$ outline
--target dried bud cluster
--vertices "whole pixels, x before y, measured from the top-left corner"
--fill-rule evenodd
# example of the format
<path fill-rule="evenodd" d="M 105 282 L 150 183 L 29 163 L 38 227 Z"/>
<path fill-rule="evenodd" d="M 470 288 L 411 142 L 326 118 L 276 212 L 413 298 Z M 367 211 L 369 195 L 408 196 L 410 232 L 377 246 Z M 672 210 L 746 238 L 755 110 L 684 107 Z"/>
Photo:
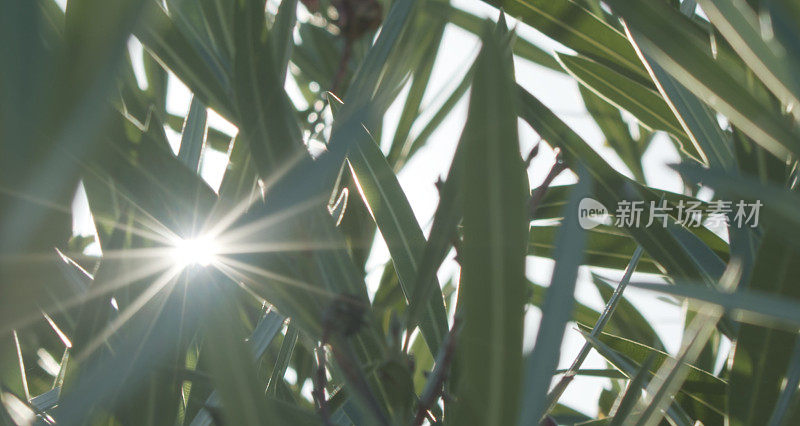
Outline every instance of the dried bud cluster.
<path fill-rule="evenodd" d="M 356 40 L 368 33 L 377 29 L 382 22 L 383 14 L 382 4 L 377 0 L 332 0 L 331 3 L 336 9 L 338 17 L 335 22 L 341 32 L 341 34 L 349 40 Z M 301 0 L 305 7 L 312 13 L 318 12 L 320 8 L 320 0 Z"/>

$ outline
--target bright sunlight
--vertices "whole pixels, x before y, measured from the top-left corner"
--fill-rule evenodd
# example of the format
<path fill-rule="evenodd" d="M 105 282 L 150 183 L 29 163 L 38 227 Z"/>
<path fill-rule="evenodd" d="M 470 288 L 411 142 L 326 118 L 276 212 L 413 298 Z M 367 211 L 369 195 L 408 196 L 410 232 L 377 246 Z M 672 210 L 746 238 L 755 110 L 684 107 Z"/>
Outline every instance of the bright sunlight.
<path fill-rule="evenodd" d="M 183 268 L 194 265 L 207 266 L 215 262 L 219 253 L 219 246 L 215 240 L 209 236 L 202 236 L 185 240 L 178 238 L 173 242 L 173 246 L 170 254 L 177 265 Z"/>

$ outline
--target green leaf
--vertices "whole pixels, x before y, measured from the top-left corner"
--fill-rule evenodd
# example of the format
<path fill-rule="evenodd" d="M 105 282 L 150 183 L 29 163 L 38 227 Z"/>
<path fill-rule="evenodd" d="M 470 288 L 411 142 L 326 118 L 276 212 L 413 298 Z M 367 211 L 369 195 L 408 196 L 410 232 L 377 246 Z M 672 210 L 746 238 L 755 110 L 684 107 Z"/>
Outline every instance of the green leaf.
<path fill-rule="evenodd" d="M 662 68 L 652 57 L 644 45 L 637 45 L 637 50 L 643 62 L 647 63 L 657 87 L 663 98 L 680 122 L 682 127 L 706 162 L 712 167 L 720 167 L 726 170 L 735 170 L 736 162 L 733 145 L 730 137 L 723 132 L 718 123 L 715 112 L 711 109 Z M 637 41 L 638 33 L 631 33 L 632 41 Z"/>
<path fill-rule="evenodd" d="M 584 85 L 610 103 L 629 112 L 648 128 L 654 130 L 663 130 L 673 135 L 681 141 L 681 149 L 687 154 L 699 161 L 703 157 L 691 142 L 673 113 L 658 92 L 625 76 L 602 64 L 584 57 L 561 54 L 557 54 L 558 59 L 564 68 Z"/>
<path fill-rule="evenodd" d="M 633 139 L 630 132 L 628 123 L 624 121 L 618 108 L 614 106 L 581 84 L 579 88 L 581 96 L 588 111 L 605 136 L 605 143 L 613 148 L 631 172 L 637 181 L 644 183 L 645 177 L 641 162 L 641 157 L 647 146 L 648 135 L 642 135 L 639 141 Z"/>
<path fill-rule="evenodd" d="M 592 328 L 591 335 L 595 336 L 603 330 L 606 325 L 610 322 L 617 307 L 622 299 L 623 292 L 636 268 L 643 253 L 641 246 L 637 246 L 626 269 L 624 274 L 617 287 L 607 299 L 605 306 L 602 313 Z M 571 365 L 569 369 L 549 393 L 546 411 L 553 407 L 571 382 L 575 373 L 580 367 L 588 355 L 591 349 L 591 345 L 587 342 L 583 346 Z"/>
<path fill-rule="evenodd" d="M 61 285 L 52 248 L 65 245 L 71 234 L 70 206 L 79 181 L 83 161 L 102 145 L 100 135 L 109 118 L 116 114 L 109 102 L 115 88 L 115 79 L 125 66 L 126 43 L 136 22 L 141 16 L 143 1 L 125 0 L 112 5 L 101 1 L 76 0 L 69 5 L 64 15 L 43 2 L 9 1 L 0 5 L 0 36 L 6 41 L 0 49 L 3 58 L 25 58 L 18 60 L 4 60 L 0 72 L 0 90 L 3 94 L 0 104 L 0 152 L 0 180 L 4 189 L 0 197 L 0 263 L 0 286 L 4 295 L 1 310 L 4 324 L 39 311 L 40 295 L 69 296 L 57 290 Z M 23 289 L 15 283 L 27 282 Z"/>
<path fill-rule="evenodd" d="M 177 413 L 177 407 L 174 403 L 178 397 L 179 382 L 175 373 L 188 341 L 185 337 L 195 334 L 198 329 L 200 310 L 194 293 L 187 295 L 182 291 L 176 291 L 179 285 L 186 285 L 185 278 L 179 281 L 174 270 L 161 272 L 160 277 L 152 278 L 152 273 L 131 283 L 123 291 L 117 291 L 119 312 L 113 311 L 109 305 L 109 295 L 83 307 L 77 328 L 93 333 L 85 337 L 75 334 L 71 336 L 77 356 L 72 359 L 58 407 L 54 414 L 60 424 L 85 424 L 99 411 L 122 414 L 138 423 L 151 423 L 155 412 L 172 419 Z M 105 261 L 96 275 L 91 292 L 107 290 L 109 286 L 118 285 L 121 272 L 127 271 L 120 266 L 142 266 L 131 259 L 122 259 L 118 262 Z"/>
<path fill-rule="evenodd" d="M 427 376 L 425 384 L 420 394 L 418 403 L 424 407 L 433 407 L 436 403 L 439 396 L 442 391 L 442 385 L 450 374 L 450 369 L 457 336 L 460 330 L 459 322 L 456 322 L 445 338 L 439 352 L 436 355 L 434 362 L 434 367 Z M 420 417 L 420 413 L 419 408 L 415 419 L 415 423 L 423 421 L 425 419 Z"/>
<path fill-rule="evenodd" d="M 611 426 L 619 426 L 623 425 L 639 399 L 641 393 L 648 380 L 649 373 L 655 362 L 655 357 L 650 355 L 641 366 L 638 372 L 632 378 L 628 384 L 626 391 L 618 406 L 613 418 L 609 424 Z"/>
<path fill-rule="evenodd" d="M 651 55 L 654 61 L 698 97 L 723 114 L 756 142 L 774 155 L 783 158 L 790 153 L 799 154 L 800 150 L 797 133 L 770 103 L 764 94 L 747 83 L 745 73 L 738 64 L 738 60 L 722 46 L 718 46 L 717 58 L 713 53 L 706 34 L 678 11 L 657 0 L 650 0 L 634 2 L 611 0 L 609 4 L 615 12 L 622 16 L 640 47 Z"/>
<path fill-rule="evenodd" d="M 572 0 L 485 0 L 490 4 L 503 10 L 558 42 L 582 54 L 612 67 L 647 85 L 650 80 L 648 75 L 630 44 L 623 34 Z"/>
<path fill-rule="evenodd" d="M 435 113 L 409 144 L 407 144 L 407 153 L 402 154 L 395 164 L 395 170 L 401 168 L 409 158 L 417 152 L 421 147 L 425 145 L 432 134 L 441 125 L 444 120 L 461 100 L 469 88 L 472 82 L 473 72 L 473 68 L 471 68 L 464 76 L 459 84 L 450 94 Z"/>
<path fill-rule="evenodd" d="M 256 166 L 262 178 L 266 179 L 280 167 L 281 163 L 287 162 L 291 164 L 307 155 L 304 148 L 300 131 L 296 116 L 282 85 L 280 64 L 262 34 L 266 31 L 266 22 L 263 10 L 264 5 L 260 1 L 242 0 L 236 6 L 234 20 L 237 27 L 235 38 L 236 53 L 234 63 L 234 91 L 238 114 L 241 119 L 238 123 L 240 130 L 240 135 L 249 145 Z M 270 38 L 280 35 L 270 34 Z"/>
<path fill-rule="evenodd" d="M 584 175 L 580 175 L 570 199 L 564 221 L 556 239 L 556 247 L 553 257 L 556 263 L 542 310 L 542 321 L 539 328 L 534 349 L 526 358 L 526 365 L 523 398 L 524 404 L 519 424 L 537 425 L 547 409 L 547 392 L 560 356 L 560 349 L 566 325 L 570 318 L 571 307 L 574 303 L 574 293 L 581 256 L 575 254 L 582 252 L 586 236 L 578 222 L 578 203 L 589 194 L 590 180 Z"/>
<path fill-rule="evenodd" d="M 580 412 L 564 405 L 558 404 L 551 412 L 550 416 L 559 424 L 577 424 L 591 420 L 591 418 Z"/>
<path fill-rule="evenodd" d="M 272 303 L 304 332 L 317 340 L 328 334 L 336 367 L 351 388 L 353 401 L 373 421 L 385 423 L 390 410 L 384 386 L 374 372 L 367 374 L 362 367 L 380 364 L 385 344 L 379 330 L 371 320 L 362 326 L 361 318 L 368 316 L 369 302 L 362 274 L 347 253 L 345 241 L 322 204 L 329 195 L 331 177 L 335 177 L 354 138 L 367 137 L 363 125 L 371 99 L 363 93 L 355 97 L 359 104 L 346 115 L 347 103 L 342 110 L 343 119 L 337 119 L 327 153 L 314 161 L 306 153 L 300 137 L 295 115 L 277 78 L 275 61 L 261 36 L 265 26 L 258 2 L 240 3 L 235 14 L 239 29 L 236 33 L 237 52 L 234 70 L 238 73 L 237 100 L 245 117 L 238 125 L 252 152 L 252 157 L 261 177 L 267 181 L 269 203 L 255 205 L 234 225 L 241 226 L 231 238 L 242 238 L 238 243 L 259 245 L 266 241 L 279 246 L 284 243 L 294 247 L 304 243 L 313 249 L 284 253 L 257 252 L 236 254 L 234 265 L 248 268 L 245 278 L 249 288 Z M 396 20 L 391 26 L 403 25 L 407 15 L 390 14 L 376 44 L 374 56 L 387 52 L 396 40 L 398 31 L 389 30 L 389 21 Z M 288 221 L 278 227 L 272 218 Z"/>
<path fill-rule="evenodd" d="M 381 70 L 385 68 L 387 60 L 397 44 L 403 31 L 410 19 L 415 4 L 414 0 L 399 0 L 393 4 L 384 21 L 379 36 L 367 54 L 353 79 L 353 83 L 345 99 L 345 104 L 353 104 L 359 106 L 376 92 L 381 80 L 382 75 Z"/>
<path fill-rule="evenodd" d="M 681 392 L 720 413 L 725 413 L 725 395 L 727 388 L 726 382 L 710 373 L 693 366 L 689 364 L 689 373 L 681 388 Z M 655 361 L 651 367 L 650 372 L 654 375 L 658 370 L 657 366 L 663 364 L 669 355 L 653 348 L 624 338 L 605 333 L 602 333 L 595 338 L 612 350 L 637 364 L 644 364 L 649 357 L 653 357 Z M 601 352 L 604 357 L 622 372 L 629 373 L 612 358 Z M 585 327 L 587 334 L 589 327 Z"/>
<path fill-rule="evenodd" d="M 263 341 L 256 342 L 252 350 L 246 346 L 236 323 L 238 306 L 228 290 L 208 282 L 204 283 L 214 292 L 207 294 L 206 313 L 203 317 L 203 330 L 205 338 L 215 343 L 205 346 L 204 356 L 209 356 L 210 373 L 219 393 L 223 417 L 228 424 L 257 424 L 268 418 L 282 424 L 298 424 L 315 425 L 319 423 L 315 413 L 302 410 L 280 401 L 263 398 L 263 389 L 257 380 L 254 352 L 266 347 Z M 271 325 L 275 322 L 266 318 L 262 323 Z M 218 274 L 216 281 L 223 280 L 222 275 Z M 271 327 L 267 332 L 272 330 L 279 331 L 279 328 Z M 283 319 L 278 316 L 280 325 Z M 276 333 L 268 332 L 272 337 Z"/>
<path fill-rule="evenodd" d="M 800 49 L 798 49 L 800 37 L 800 9 L 796 3 L 790 0 L 776 0 L 764 4 L 772 23 L 772 29 L 775 37 L 786 51 L 785 57 L 795 73 L 800 66 Z"/>
<path fill-rule="evenodd" d="M 275 362 L 266 393 L 268 397 L 276 398 L 279 386 L 283 382 L 285 374 L 298 339 L 299 330 L 290 323 L 282 342 L 278 356 Z"/>
<path fill-rule="evenodd" d="M 248 363 L 252 364 L 263 356 L 267 348 L 283 326 L 285 318 L 273 310 L 269 310 L 264 314 L 247 340 L 250 345 L 250 349 L 252 360 Z M 211 394 L 206 401 L 203 409 L 200 410 L 192 421 L 192 426 L 208 426 L 214 424 L 213 409 L 220 409 L 220 405 L 221 399 L 219 391 L 215 390 Z M 249 365 L 245 363 L 243 369 Z M 254 365 L 250 365 L 250 368 L 254 368 Z"/>
<path fill-rule="evenodd" d="M 797 390 L 800 383 L 800 339 L 796 338 L 786 377 L 786 380 L 782 387 L 781 393 L 777 403 L 769 421 L 769 425 L 774 426 L 782 424 L 789 415 L 794 415 L 795 409 L 789 406 L 796 397 Z"/>
<path fill-rule="evenodd" d="M 526 208 L 529 191 L 524 163 L 521 157 L 513 102 L 508 102 L 515 94 L 513 62 L 504 19 L 500 19 L 495 34 L 486 34 L 476 67 L 470 102 L 470 116 L 482 113 L 482 119 L 468 122 L 463 143 L 465 167 L 471 172 L 463 175 L 464 195 L 464 237 L 457 314 L 463 321 L 455 361 L 462 376 L 455 379 L 457 401 L 453 409 L 453 421 L 457 424 L 512 424 L 516 421 L 522 359 L 522 321 L 524 313 L 525 265 L 524 254 L 528 228 Z"/>
<path fill-rule="evenodd" d="M 280 3 L 273 25 L 270 30 L 270 48 L 274 55 L 277 64 L 279 77 L 277 81 L 284 81 L 286 77 L 286 72 L 294 44 L 293 37 L 293 31 L 297 20 L 296 13 L 298 4 L 297 0 L 287 0 Z"/>
<path fill-rule="evenodd" d="M 193 99 L 191 103 L 189 112 L 184 123 L 178 157 L 189 169 L 199 172 L 201 156 L 205 145 L 207 111 L 205 106 L 200 101 Z"/>
<path fill-rule="evenodd" d="M 638 424 L 654 426 L 658 424 L 671 406 L 692 372 L 691 365 L 699 360 L 701 353 L 705 351 L 712 336 L 716 335 L 715 329 L 723 313 L 721 309 L 714 307 L 704 307 L 691 320 L 684 330 L 680 349 L 674 359 L 670 358 L 666 359 L 659 369 L 643 395 L 643 412 L 635 417 Z M 734 280 L 739 280 L 737 269 L 729 269 L 732 273 L 721 278 L 719 285 L 724 288 L 729 289 L 735 285 Z M 700 417 L 700 421 L 712 423 L 707 417 L 714 414 L 709 413 Z M 718 424 L 719 420 L 713 422 Z"/>
<path fill-rule="evenodd" d="M 567 203 L 569 195 L 572 190 L 572 185 L 558 185 L 549 187 L 545 195 L 536 210 L 536 215 L 533 219 L 537 220 L 542 219 L 559 219 L 563 217 L 564 207 Z M 682 200 L 685 205 L 689 202 L 696 203 L 698 211 L 705 213 L 709 206 L 707 202 L 698 199 L 694 197 L 668 191 L 647 187 L 648 191 L 653 193 L 660 199 L 666 200 L 670 206 L 676 207 Z M 717 251 L 726 251 L 725 244 L 720 245 L 722 246 L 708 243 Z M 610 211 L 609 213 L 615 213 Z"/>
<path fill-rule="evenodd" d="M 588 327 L 585 327 L 586 331 L 581 330 L 585 339 L 590 342 L 597 352 L 622 372 L 629 377 L 635 377 L 641 368 L 634 364 L 626 357 L 618 353 L 596 337 L 591 335 L 588 331 Z M 678 425 L 687 426 L 691 424 L 691 419 L 681 410 L 674 404 L 666 411 L 672 421 Z M 636 419 L 629 419 L 629 424 Z"/>
<path fill-rule="evenodd" d="M 227 72 L 219 67 L 219 63 L 213 60 L 214 52 L 198 51 L 190 36 L 183 33 L 167 14 L 161 6 L 154 2 L 143 2 L 147 4 L 145 8 L 145 18 L 134 33 L 151 54 L 157 58 L 165 67 L 174 73 L 186 84 L 192 89 L 194 96 L 229 120 L 235 119 L 234 108 L 230 98 L 231 91 L 227 77 Z"/>
<path fill-rule="evenodd" d="M 434 355 L 430 353 L 422 337 L 418 335 L 411 345 L 410 353 L 414 354 L 414 359 L 415 369 L 413 377 L 415 391 L 422 395 L 427 383 L 429 382 L 429 372 L 433 371 L 439 364 L 436 361 Z"/>
<path fill-rule="evenodd" d="M 614 313 L 614 320 L 622 330 L 622 334 L 610 332 L 647 345 L 659 350 L 663 350 L 664 346 L 651 324 L 646 320 L 635 306 L 623 296 L 619 301 Z M 592 280 L 606 303 L 611 299 L 614 291 L 614 285 L 604 278 L 593 273 Z M 641 266 L 641 260 L 637 266 L 638 271 Z"/>
<path fill-rule="evenodd" d="M 367 53 L 353 80 L 332 128 L 327 151 L 313 166 L 321 177 L 316 186 L 322 186 L 321 192 L 329 191 L 351 146 L 357 141 L 370 138 L 369 131 L 378 128 L 383 114 L 389 106 L 403 83 L 411 64 L 415 63 L 415 58 L 410 59 L 401 53 L 407 53 L 409 43 L 417 41 L 411 36 L 403 38 L 403 28 L 412 23 L 414 0 L 400 0 L 392 5 L 378 37 Z"/>
<path fill-rule="evenodd" d="M 605 369 L 580 369 L 575 372 L 575 376 L 602 377 L 616 379 L 624 379 L 628 377 L 615 369 L 607 368 Z M 560 369 L 555 372 L 557 374 L 562 374 L 569 370 L 565 369 Z"/>
<path fill-rule="evenodd" d="M 322 88 L 328 88 L 337 72 L 339 64 L 342 47 L 339 39 L 329 31 L 308 22 L 298 24 L 298 32 L 302 41 L 292 49 L 291 62 L 301 70 L 299 77 L 318 82 Z M 312 93 L 314 99 L 318 96 Z"/>
<path fill-rule="evenodd" d="M 409 303 L 406 319 L 407 330 L 418 323 L 425 303 L 439 288 L 436 274 L 438 270 L 458 235 L 457 228 L 463 217 L 464 193 L 463 177 L 464 161 L 463 155 L 464 149 L 463 141 L 468 140 L 468 135 L 462 133 L 462 139 L 458 146 L 446 180 L 440 187 L 440 200 L 435 212 L 428 242 L 420 259 L 420 264 L 413 293 Z"/>
<path fill-rule="evenodd" d="M 627 265 L 631 255 L 637 246 L 636 241 L 631 238 L 623 229 L 611 226 L 601 225 L 586 231 L 587 235 L 583 253 L 583 265 L 615 269 L 624 269 Z M 558 231 L 563 225 L 535 225 L 531 227 L 530 240 L 528 250 L 529 255 L 547 258 L 552 258 L 556 247 L 556 238 Z M 639 272 L 645 272 L 658 274 L 662 273 L 657 263 L 648 256 L 643 256 L 638 268 Z"/>
<path fill-rule="evenodd" d="M 182 237 L 190 237 L 193 225 L 200 216 L 211 210 L 216 198 L 215 194 L 196 172 L 197 168 L 189 169 L 172 153 L 161 133 L 154 131 L 143 131 L 121 116 L 117 116 L 115 121 L 104 136 L 104 144 L 91 159 L 91 170 L 103 177 L 108 176 L 112 178 L 123 196 L 147 214 L 151 222 L 155 219 L 159 225 Z M 160 129 L 154 116 L 149 129 Z"/>
<path fill-rule="evenodd" d="M 610 212 L 615 211 L 620 201 L 642 201 L 655 203 L 659 201 L 655 193 L 618 173 L 551 111 L 537 99 L 518 86 L 518 102 L 520 102 L 520 118 L 524 119 L 547 142 L 562 149 L 564 159 L 570 167 L 575 168 L 580 164 L 584 166 L 597 184 L 593 194 Z M 625 228 L 636 241 L 644 247 L 646 252 L 670 273 L 676 276 L 697 277 L 702 275 L 701 270 L 686 249 L 670 230 L 655 226 L 649 227 L 629 227 Z M 642 216 L 642 222 L 647 223 L 649 213 L 646 209 Z"/>
<path fill-rule="evenodd" d="M 485 20 L 481 18 L 445 2 L 435 1 L 425 3 L 426 11 L 431 14 L 447 18 L 448 22 L 474 34 L 480 36 Z M 552 54 L 532 43 L 522 38 L 517 38 L 514 42 L 512 48 L 514 55 L 563 74 L 563 70 L 554 58 Z"/>
<path fill-rule="evenodd" d="M 410 138 L 410 130 L 420 115 L 422 100 L 428 86 L 430 78 L 439 49 L 444 29 L 444 23 L 440 20 L 434 23 L 435 27 L 426 29 L 433 33 L 429 42 L 417 47 L 422 50 L 422 61 L 418 69 L 414 71 L 412 84 L 409 89 L 399 121 L 393 137 L 387 157 L 387 161 L 391 164 L 394 170 L 399 170 L 399 164 L 405 162 L 408 158 L 409 144 L 414 141 Z"/>
<path fill-rule="evenodd" d="M 771 411 L 777 402 L 792 351 L 794 333 L 773 328 L 742 324 L 737 338 L 733 360 L 729 376 L 728 411 L 732 424 L 751 424 L 762 420 L 763 413 Z M 800 299 L 800 295 L 790 283 L 792 277 L 797 275 L 797 250 L 785 246 L 775 230 L 770 230 L 762 242 L 748 290 L 740 290 L 734 293 L 723 293 L 683 286 L 677 286 L 668 290 L 653 285 L 646 288 L 692 297 L 719 305 L 728 309 L 748 311 L 781 323 L 793 325 L 792 329 L 796 329 L 798 322 L 798 302 L 790 299 Z"/>
<path fill-rule="evenodd" d="M 250 153 L 249 149 L 244 140 L 234 138 L 230 140 L 231 147 L 228 160 L 227 169 L 223 177 L 219 190 L 220 201 L 217 205 L 224 206 L 219 209 L 226 212 L 237 207 L 241 208 L 241 202 L 248 206 L 257 198 L 257 181 L 258 177 Z"/>
<path fill-rule="evenodd" d="M 715 170 L 707 170 L 689 166 L 681 165 L 674 167 L 687 179 L 694 182 L 699 182 L 714 189 L 721 194 L 725 194 L 728 200 L 746 201 L 751 204 L 760 203 L 758 210 L 758 224 L 777 224 L 771 226 L 781 226 L 781 231 L 775 235 L 782 238 L 786 244 L 796 247 L 800 247 L 798 240 L 800 236 L 800 220 L 795 213 L 800 206 L 800 198 L 795 192 L 771 183 L 763 183 L 758 179 L 751 176 L 732 175 Z M 742 227 L 753 227 L 755 219 L 748 223 L 742 222 Z M 734 214 L 738 209 L 734 204 Z M 749 207 L 746 212 L 750 211 Z"/>
<path fill-rule="evenodd" d="M 211 127 L 206 126 L 206 145 L 211 149 L 222 152 L 228 152 L 231 148 L 231 141 L 232 137 L 226 133 Z M 169 114 L 165 113 L 166 118 L 163 120 L 164 124 L 176 132 L 181 133 L 184 125 L 185 118 L 178 115 Z"/>
<path fill-rule="evenodd" d="M 694 233 L 682 226 L 674 219 L 670 217 L 667 221 L 666 228 L 675 239 L 683 250 L 690 255 L 693 263 L 697 268 L 706 282 L 710 284 L 716 282 L 722 274 L 726 265 L 721 256 L 714 251 L 717 242 L 725 245 L 722 240 L 714 234 L 703 227 L 696 227 Z"/>
<path fill-rule="evenodd" d="M 679 283 L 675 285 L 666 285 L 653 283 L 639 282 L 630 283 L 632 286 L 680 297 L 693 299 L 721 306 L 733 312 L 735 318 L 741 321 L 756 324 L 779 325 L 785 328 L 791 328 L 800 325 L 799 302 L 780 298 L 765 292 L 756 290 L 739 290 L 733 293 L 727 293 L 705 287 L 699 286 L 695 283 Z"/>
<path fill-rule="evenodd" d="M 700 0 L 699 3 L 713 24 L 728 41 L 733 49 L 738 53 L 745 63 L 766 86 L 784 105 L 796 105 L 800 103 L 800 87 L 793 77 L 789 66 L 790 62 L 785 59 L 785 50 L 775 38 L 764 36 L 757 12 L 752 9 L 745 0 Z M 800 113 L 793 111 L 795 117 L 800 119 Z"/>
<path fill-rule="evenodd" d="M 600 317 L 600 312 L 577 301 L 575 301 L 572 313 L 571 320 L 578 323 L 585 324 L 595 324 Z M 535 283 L 529 282 L 530 290 L 531 294 L 529 302 L 532 305 L 542 309 L 546 299 L 547 287 Z M 606 327 L 609 332 L 615 334 L 621 334 L 624 328 L 615 317 L 612 316 L 610 321 Z"/>
<path fill-rule="evenodd" d="M 420 261 L 419 255 L 424 251 L 426 244 L 425 238 L 408 201 L 394 173 L 376 143 L 368 139 L 359 139 L 352 147 L 348 157 L 351 171 L 355 179 L 362 197 L 378 227 L 388 247 L 406 299 L 410 300 L 415 291 L 416 282 Z M 437 353 L 447 329 L 447 322 L 443 300 L 440 292 L 430 294 L 424 301 L 424 312 L 420 318 L 420 328 L 432 353 Z M 438 287 L 438 281 L 434 284 Z"/>

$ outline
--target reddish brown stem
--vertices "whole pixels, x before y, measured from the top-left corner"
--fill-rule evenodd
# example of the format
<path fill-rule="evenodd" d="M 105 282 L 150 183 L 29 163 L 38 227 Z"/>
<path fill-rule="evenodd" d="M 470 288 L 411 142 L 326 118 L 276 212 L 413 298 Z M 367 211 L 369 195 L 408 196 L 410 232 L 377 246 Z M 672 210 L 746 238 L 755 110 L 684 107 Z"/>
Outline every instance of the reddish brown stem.
<path fill-rule="evenodd" d="M 437 400 L 444 392 L 444 384 L 449 374 L 449 369 L 455 351 L 457 334 L 460 328 L 461 318 L 456 318 L 447 336 L 436 360 L 437 364 L 429 378 L 430 384 L 422 394 L 418 403 L 418 407 L 413 425 L 420 426 L 426 418 L 431 418 L 430 408 L 435 404 Z"/>
<path fill-rule="evenodd" d="M 345 43 L 344 50 L 343 50 L 338 69 L 333 82 L 331 92 L 335 94 L 341 98 L 343 94 L 338 93 L 340 85 L 343 83 L 345 77 L 352 51 L 352 43 L 349 38 L 345 37 L 344 39 Z"/>
<path fill-rule="evenodd" d="M 533 191 L 531 197 L 529 205 L 529 214 L 531 220 L 535 219 L 535 213 L 545 194 L 554 179 L 567 168 L 559 153 L 557 154 L 556 161 L 550 171 L 541 185 Z"/>

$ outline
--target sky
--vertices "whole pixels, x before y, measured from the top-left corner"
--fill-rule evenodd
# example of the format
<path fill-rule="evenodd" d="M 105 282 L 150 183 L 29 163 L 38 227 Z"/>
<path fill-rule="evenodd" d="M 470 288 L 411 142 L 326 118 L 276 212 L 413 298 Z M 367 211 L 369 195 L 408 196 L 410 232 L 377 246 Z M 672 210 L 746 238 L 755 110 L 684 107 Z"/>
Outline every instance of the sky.
<path fill-rule="evenodd" d="M 427 234 L 438 200 L 438 193 L 433 183 L 447 172 L 466 117 L 468 96 L 465 96 L 429 140 L 397 176 L 421 226 Z M 613 166 L 629 176 L 629 172 L 611 149 L 603 146 L 603 136 L 583 106 L 576 81 L 569 77 L 520 59 L 515 59 L 516 78 L 520 84 L 549 107 Z M 423 107 L 435 112 L 437 107 L 458 83 L 478 52 L 480 42 L 476 36 L 450 24 L 446 30 L 431 78 L 429 89 L 423 100 Z M 683 325 L 683 317 L 680 307 L 657 298 L 650 292 L 628 288 L 625 293 L 653 325 L 670 352 L 677 352 Z M 680 161 L 677 152 L 664 135 L 659 135 L 644 155 L 644 170 L 649 186 L 677 192 L 682 190 L 680 178 L 666 165 Z M 610 386 L 608 379 L 579 377 L 570 386 L 562 398 L 562 402 L 589 415 L 595 415 L 597 398 L 602 388 Z M 384 265 L 389 259 L 389 253 L 380 236 L 376 235 L 375 244 L 367 265 L 367 280 L 370 291 L 375 292 Z M 191 101 L 191 92 L 172 75 L 169 82 L 167 109 L 170 113 L 185 115 Z M 539 153 L 529 168 L 529 177 L 532 189 L 540 184 L 554 162 L 554 154 L 546 144 L 542 144 Z M 575 294 L 578 300 L 598 310 L 602 309 L 602 300 L 591 282 L 588 268 L 582 268 Z M 547 50 L 572 53 L 569 49 L 551 40 L 534 30 L 509 18 L 510 26 L 522 37 Z M 225 167 L 225 155 L 206 151 L 201 175 L 214 187 L 218 185 Z M 585 342 L 571 323 L 565 336 L 559 368 L 567 368 Z M 553 268 L 551 260 L 528 257 L 527 276 L 536 283 L 547 285 Z M 390 138 L 397 123 L 406 92 L 405 90 L 384 117 L 382 149 L 387 152 Z M 85 197 L 80 189 L 75 202 L 76 232 L 84 234 L 94 232 L 85 202 Z M 496 20 L 500 12 L 478 0 L 453 0 L 454 5 L 478 15 Z M 524 348 L 527 352 L 533 347 L 540 315 L 538 309 L 529 306 L 526 316 Z M 527 154 L 539 139 L 533 129 L 519 121 L 520 151 Z M 209 125 L 234 135 L 237 129 L 214 112 L 209 110 Z M 458 268 L 451 254 L 438 273 L 442 282 L 457 275 Z M 584 364 L 584 368 L 606 368 L 606 363 L 593 351 Z M 576 177 L 567 171 L 555 180 L 554 185 L 573 183 Z M 290 79 L 286 84 L 291 99 L 299 99 L 297 85 Z M 621 271 L 594 270 L 598 273 L 615 281 L 621 277 Z M 141 60 L 134 55 L 134 66 L 140 81 L 144 81 Z M 167 130 L 173 149 L 177 150 L 181 135 Z M 128 46 L 133 53 L 139 53 L 142 46 L 132 39 Z M 308 14 L 301 11 L 298 19 L 307 19 Z M 421 129 L 416 125 L 412 133 Z"/>

